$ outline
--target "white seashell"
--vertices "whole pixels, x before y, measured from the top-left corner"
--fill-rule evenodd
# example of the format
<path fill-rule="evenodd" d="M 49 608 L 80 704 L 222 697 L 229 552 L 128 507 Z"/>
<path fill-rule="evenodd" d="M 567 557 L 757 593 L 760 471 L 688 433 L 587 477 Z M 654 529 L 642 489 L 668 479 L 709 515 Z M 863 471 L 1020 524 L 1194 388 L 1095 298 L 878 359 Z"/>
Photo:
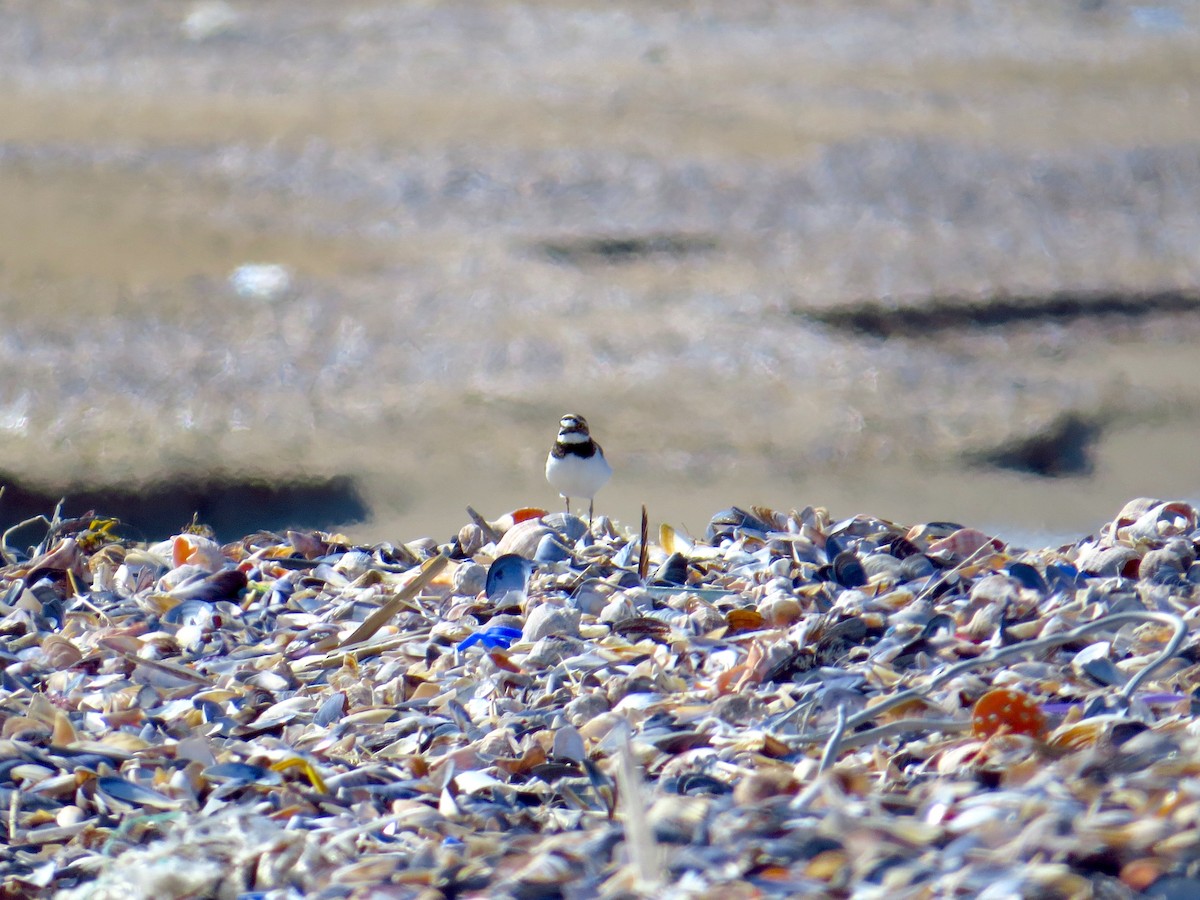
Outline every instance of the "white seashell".
<path fill-rule="evenodd" d="M 1126 540 L 1136 543 L 1143 542 L 1157 544 L 1171 537 L 1188 534 L 1195 530 L 1197 525 L 1197 513 L 1194 507 L 1181 501 L 1172 501 L 1159 504 L 1142 514 L 1133 524 L 1117 533 Z"/>
<path fill-rule="evenodd" d="M 471 770 L 457 773 L 454 778 L 454 784 L 460 791 L 469 794 L 479 793 L 479 792 L 504 786 L 504 782 L 480 770 Z"/>
<path fill-rule="evenodd" d="M 495 551 L 496 559 L 508 553 L 513 553 L 526 559 L 533 559 L 543 537 L 557 534 L 553 530 L 542 523 L 540 519 L 529 519 L 515 524 L 505 532 L 496 546 Z"/>
<path fill-rule="evenodd" d="M 575 727 L 567 725 L 557 729 L 554 736 L 553 755 L 557 758 L 581 763 L 586 757 L 586 751 L 583 739 L 579 731 Z"/>
<path fill-rule="evenodd" d="M 1121 573 L 1126 564 L 1139 557 L 1138 552 L 1130 547 L 1121 545 L 1106 547 L 1093 543 L 1085 543 L 1079 548 L 1074 561 L 1081 572 L 1105 576 L 1115 576 Z"/>

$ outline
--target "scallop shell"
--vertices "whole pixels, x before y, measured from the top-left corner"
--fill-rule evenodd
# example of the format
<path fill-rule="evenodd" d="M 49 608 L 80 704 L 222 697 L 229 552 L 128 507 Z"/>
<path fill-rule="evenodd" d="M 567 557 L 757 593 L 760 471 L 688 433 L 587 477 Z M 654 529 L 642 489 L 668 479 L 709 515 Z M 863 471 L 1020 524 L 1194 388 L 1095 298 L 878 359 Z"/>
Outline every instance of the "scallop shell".
<path fill-rule="evenodd" d="M 556 533 L 542 523 L 540 518 L 532 518 L 516 523 L 505 532 L 496 546 L 495 554 L 497 558 L 509 554 L 514 554 L 529 560 L 533 559 L 543 538 Z"/>

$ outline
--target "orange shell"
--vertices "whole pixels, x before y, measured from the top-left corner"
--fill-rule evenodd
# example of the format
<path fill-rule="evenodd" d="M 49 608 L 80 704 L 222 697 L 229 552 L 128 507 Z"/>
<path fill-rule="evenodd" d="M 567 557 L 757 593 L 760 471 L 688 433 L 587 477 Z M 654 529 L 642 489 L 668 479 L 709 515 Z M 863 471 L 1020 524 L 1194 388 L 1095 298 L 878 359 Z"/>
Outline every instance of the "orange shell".
<path fill-rule="evenodd" d="M 1044 732 L 1046 723 L 1045 716 L 1035 700 L 1021 692 L 1005 688 L 996 688 L 983 695 L 975 704 L 972 716 L 973 733 L 978 737 L 988 737 L 1002 732 L 1012 734 L 1039 736 Z"/>
<path fill-rule="evenodd" d="M 545 509 L 533 507 L 527 507 L 515 510 L 510 513 L 514 523 L 545 516 L 547 512 Z"/>
<path fill-rule="evenodd" d="M 755 610 L 747 609 L 735 609 L 726 614 L 726 619 L 730 633 L 759 630 L 765 626 L 765 620 L 763 615 Z"/>

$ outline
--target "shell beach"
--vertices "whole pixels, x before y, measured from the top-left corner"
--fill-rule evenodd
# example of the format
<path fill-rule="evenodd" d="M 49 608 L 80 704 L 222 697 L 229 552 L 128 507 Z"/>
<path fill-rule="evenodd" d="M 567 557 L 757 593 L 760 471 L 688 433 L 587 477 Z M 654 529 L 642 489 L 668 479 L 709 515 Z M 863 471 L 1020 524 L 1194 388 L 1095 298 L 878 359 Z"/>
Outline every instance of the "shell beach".
<path fill-rule="evenodd" d="M 863 515 L 835 521 L 825 510 L 725 509 L 699 534 L 576 517 L 522 509 L 491 522 L 471 510 L 454 538 L 361 546 L 323 532 L 258 533 L 221 546 L 199 524 L 158 544 L 132 541 L 112 518 L 44 519 L 36 547 L 5 536 L 0 584 L 0 795 L 4 841 L 0 893 L 4 897 L 354 897 L 1073 897 L 1188 896 L 1200 886 L 1200 733 L 1194 717 L 1200 668 L 1196 636 L 1198 510 L 1181 501 L 1133 500 L 1096 534 L 1059 548 L 1022 548 L 954 523 L 899 524 Z"/>

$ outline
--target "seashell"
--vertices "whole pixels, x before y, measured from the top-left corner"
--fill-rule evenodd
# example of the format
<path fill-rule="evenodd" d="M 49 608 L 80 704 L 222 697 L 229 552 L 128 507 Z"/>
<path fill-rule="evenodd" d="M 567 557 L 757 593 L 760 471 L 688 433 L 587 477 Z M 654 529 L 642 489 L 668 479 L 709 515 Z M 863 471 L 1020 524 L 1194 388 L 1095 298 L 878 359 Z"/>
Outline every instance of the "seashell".
<path fill-rule="evenodd" d="M 249 686 L 261 688 L 272 693 L 278 693 L 296 688 L 299 684 L 294 676 L 284 675 L 274 671 L 262 671 L 247 677 L 243 683 Z"/>
<path fill-rule="evenodd" d="M 348 581 L 354 581 L 373 568 L 374 561 L 371 555 L 360 550 L 350 550 L 340 555 L 333 567 L 335 571 L 341 575 Z"/>
<path fill-rule="evenodd" d="M 68 827 L 80 824 L 86 821 L 86 815 L 81 808 L 72 804 L 64 806 L 55 814 L 55 823 L 61 827 Z"/>
<path fill-rule="evenodd" d="M 763 619 L 766 624 L 772 627 L 789 627 L 802 619 L 804 613 L 803 608 L 798 600 L 791 596 L 779 595 L 770 595 L 759 604 L 757 611 Z"/>
<path fill-rule="evenodd" d="M 756 610 L 744 609 L 734 609 L 727 613 L 725 617 L 730 633 L 736 633 L 760 630 L 766 625 L 766 621 L 762 613 Z"/>
<path fill-rule="evenodd" d="M 1148 551 L 1142 558 L 1137 572 L 1139 579 L 1162 583 L 1171 583 L 1181 580 L 1186 570 L 1191 564 L 1193 560 L 1187 551 L 1191 549 L 1191 544 L 1184 544 L 1183 548 L 1170 546 Z"/>
<path fill-rule="evenodd" d="M 833 579 L 839 584 L 847 588 L 855 588 L 867 584 L 867 576 L 863 566 L 854 553 L 848 549 L 836 554 L 831 564 Z"/>
<path fill-rule="evenodd" d="M 675 554 L 681 554 L 685 555 L 693 549 L 694 543 L 691 538 L 667 524 L 661 524 L 659 531 L 659 544 L 664 552 L 669 556 Z"/>
<path fill-rule="evenodd" d="M 344 716 L 341 721 L 345 727 L 350 728 L 362 726 L 377 725 L 390 722 L 396 719 L 396 711 L 390 708 L 373 708 L 369 709 L 361 709 Z"/>
<path fill-rule="evenodd" d="M 729 784 L 706 774 L 691 772 L 677 778 L 664 780 L 661 790 L 688 796 L 718 796 L 733 793 L 733 787 Z"/>
<path fill-rule="evenodd" d="M 723 628 L 728 624 L 725 618 L 713 605 L 701 604 L 689 613 L 691 628 L 694 633 L 704 635 L 714 631 L 719 628 Z"/>
<path fill-rule="evenodd" d="M 668 637 L 671 631 L 670 625 L 660 620 L 642 616 L 638 616 L 621 620 L 612 626 L 612 632 L 634 643 L 647 638 L 657 641 L 663 641 Z"/>
<path fill-rule="evenodd" d="M 474 557 L 488 542 L 482 528 L 474 523 L 469 523 L 459 530 L 458 541 L 460 550 L 463 556 L 469 558 Z"/>
<path fill-rule="evenodd" d="M 912 556 L 921 555 L 922 551 L 918 545 L 904 536 L 899 536 L 892 540 L 886 547 L 886 552 L 893 557 L 902 561 Z"/>
<path fill-rule="evenodd" d="M 282 780 L 279 774 L 263 767 L 239 762 L 225 762 L 211 766 L 203 770 L 202 777 L 217 784 L 233 783 L 238 784 L 258 783 L 263 784 L 279 784 Z"/>
<path fill-rule="evenodd" d="M 751 511 L 755 517 L 776 531 L 786 531 L 788 527 L 789 517 L 785 514 L 767 507 L 752 505 Z"/>
<path fill-rule="evenodd" d="M 58 669 L 69 668 L 79 663 L 83 657 L 82 652 L 70 641 L 58 635 L 50 634 L 42 642 L 41 647 L 47 663 L 51 668 Z"/>
<path fill-rule="evenodd" d="M 8 776 L 13 783 L 27 789 L 39 783 L 56 774 L 55 769 L 35 764 L 29 763 L 13 766 L 8 771 Z"/>
<path fill-rule="evenodd" d="M 901 567 L 901 574 L 903 582 L 915 581 L 933 574 L 936 568 L 932 560 L 922 554 L 907 556 L 903 561 Z"/>
<path fill-rule="evenodd" d="M 486 589 L 488 573 L 484 567 L 474 562 L 467 562 L 457 566 L 454 570 L 451 581 L 451 588 L 454 596 L 463 596 L 474 597 Z"/>
<path fill-rule="evenodd" d="M 640 542 L 631 541 L 627 543 L 611 557 L 610 561 L 612 566 L 622 569 L 634 569 L 639 565 L 640 559 Z"/>
<path fill-rule="evenodd" d="M 899 535 L 902 530 L 891 523 L 867 515 L 856 515 L 831 525 L 825 532 L 827 538 L 838 538 L 869 537 L 880 543 L 888 541 Z"/>
<path fill-rule="evenodd" d="M 208 627 L 212 625 L 214 607 L 211 603 L 197 599 L 188 599 L 176 603 L 162 615 L 162 621 L 168 624 L 184 626 L 195 626 Z"/>
<path fill-rule="evenodd" d="M 571 726 L 565 726 L 555 730 L 553 748 L 553 755 L 556 759 L 565 760 L 581 763 L 587 758 L 586 750 L 583 739 L 578 730 Z"/>
<path fill-rule="evenodd" d="M 239 600 L 248 583 L 245 573 L 237 569 L 226 569 L 208 576 L 171 589 L 170 593 L 173 598 L 180 600 L 198 600 L 211 603 L 221 600 Z"/>
<path fill-rule="evenodd" d="M 587 524 L 577 516 L 564 513 L 555 513 L 543 516 L 542 523 L 556 532 L 559 540 L 571 548 L 584 537 L 588 532 Z"/>
<path fill-rule="evenodd" d="M 929 546 L 927 553 L 936 556 L 941 556 L 949 560 L 961 562 L 969 558 L 979 558 L 979 554 L 985 549 L 998 551 L 1004 548 L 1003 542 L 978 530 L 967 528 L 961 528 L 947 536 L 934 541 Z"/>
<path fill-rule="evenodd" d="M 514 555 L 528 560 L 532 559 L 542 539 L 548 535 L 556 535 L 555 531 L 547 526 L 539 519 L 530 519 L 515 524 L 505 532 L 496 546 L 496 554 L 498 558 L 507 555 Z"/>
<path fill-rule="evenodd" d="M 1123 527 L 1119 525 L 1114 529 L 1118 537 L 1132 543 L 1147 543 L 1157 546 L 1171 537 L 1190 534 L 1197 528 L 1197 513 L 1194 507 L 1180 500 L 1157 504 L 1145 511 L 1131 524 Z"/>
<path fill-rule="evenodd" d="M 182 534 L 174 537 L 171 541 L 171 564 L 175 569 L 185 565 L 196 566 L 209 573 L 214 573 L 225 567 L 225 559 L 220 546 L 210 538 L 195 534 Z"/>
<path fill-rule="evenodd" d="M 400 866 L 398 860 L 392 857 L 381 857 L 364 859 L 349 863 L 334 870 L 331 875 L 331 882 L 349 887 L 354 885 L 372 887 L 388 881 Z"/>
<path fill-rule="evenodd" d="M 679 553 L 672 553 L 656 570 L 651 579 L 651 584 L 664 586 L 671 585 L 683 585 L 687 584 L 688 562 L 685 556 Z"/>
<path fill-rule="evenodd" d="M 723 540 L 736 540 L 739 536 L 748 533 L 764 539 L 771 526 L 750 513 L 735 506 L 718 513 L 712 517 L 706 531 L 706 542 L 716 545 Z"/>
<path fill-rule="evenodd" d="M 903 537 L 914 546 L 925 549 L 921 552 L 927 552 L 930 544 L 947 537 L 964 528 L 961 524 L 947 522 L 933 522 L 914 526 L 907 531 Z"/>
<path fill-rule="evenodd" d="M 1033 566 L 1027 563 L 1017 561 L 1010 563 L 1007 567 L 1007 572 L 1011 578 L 1015 579 L 1022 587 L 1036 591 L 1040 594 L 1048 593 L 1048 584 L 1039 571 Z"/>
<path fill-rule="evenodd" d="M 816 642 L 813 649 L 818 663 L 824 665 L 838 660 L 853 647 L 860 646 L 867 637 L 868 625 L 860 618 L 855 617 L 841 620 L 824 630 Z"/>
<path fill-rule="evenodd" d="M 163 810 L 176 809 L 181 805 L 179 801 L 174 800 L 161 793 L 115 776 L 98 777 L 96 783 L 98 793 L 106 799 L 119 805 L 137 806 Z"/>
<path fill-rule="evenodd" d="M 1126 503 L 1111 524 L 1116 529 L 1124 528 L 1139 520 L 1146 513 L 1162 504 L 1161 500 L 1143 497 L 1131 500 Z"/>
<path fill-rule="evenodd" d="M 905 580 L 903 574 L 903 561 L 889 554 L 877 552 L 869 554 L 861 559 L 861 564 L 867 580 L 872 581 L 879 579 L 883 579 L 890 582 Z"/>
<path fill-rule="evenodd" d="M 514 593 L 520 598 L 517 602 L 523 602 L 534 566 L 531 561 L 514 552 L 497 557 L 488 570 L 485 587 L 487 597 L 494 601 L 510 593 Z"/>
<path fill-rule="evenodd" d="M 1108 714 L 1110 715 L 1096 715 L 1076 721 L 1064 722 L 1047 737 L 1047 744 L 1054 748 L 1077 750 L 1093 746 L 1106 737 L 1116 723 L 1129 721 L 1124 716 Z"/>
<path fill-rule="evenodd" d="M 1122 546 L 1102 547 L 1097 544 L 1089 543 L 1080 547 L 1075 558 L 1075 563 L 1079 571 L 1090 575 L 1110 577 L 1120 575 L 1135 577 L 1140 556 L 1137 551 L 1130 547 Z"/>
<path fill-rule="evenodd" d="M 1055 562 L 1047 565 L 1045 570 L 1048 586 L 1052 591 L 1074 591 L 1080 584 L 1079 568 L 1069 563 L 1063 562 Z"/>
<path fill-rule="evenodd" d="M 1076 654 L 1072 660 L 1072 667 L 1078 674 L 1089 676 L 1101 685 L 1112 686 L 1124 684 L 1127 679 L 1116 667 L 1110 657 L 1111 643 L 1104 641 L 1095 643 Z"/>
<path fill-rule="evenodd" d="M 1006 688 L 997 688 L 983 695 L 975 704 L 972 711 L 972 731 L 978 737 L 988 737 L 1003 733 L 1039 736 L 1045 731 L 1045 717 L 1036 701 L 1021 692 Z"/>
<path fill-rule="evenodd" d="M 529 521 L 540 519 L 547 515 L 547 511 L 541 508 L 533 507 L 525 507 L 511 511 L 500 518 L 493 526 L 503 533 L 515 525 Z"/>
<path fill-rule="evenodd" d="M 571 552 L 554 534 L 549 534 L 542 537 L 533 558 L 537 564 L 550 564 L 571 560 Z"/>
<path fill-rule="evenodd" d="M 532 643 L 549 636 L 579 637 L 579 610 L 552 606 L 548 604 L 543 604 L 534 608 L 526 617 L 523 632 L 523 640 Z"/>
<path fill-rule="evenodd" d="M 969 597 L 973 603 L 986 603 L 995 607 L 999 610 L 1018 603 L 1021 583 L 1010 576 L 997 573 L 979 578 L 972 586 L 969 593 Z"/>

